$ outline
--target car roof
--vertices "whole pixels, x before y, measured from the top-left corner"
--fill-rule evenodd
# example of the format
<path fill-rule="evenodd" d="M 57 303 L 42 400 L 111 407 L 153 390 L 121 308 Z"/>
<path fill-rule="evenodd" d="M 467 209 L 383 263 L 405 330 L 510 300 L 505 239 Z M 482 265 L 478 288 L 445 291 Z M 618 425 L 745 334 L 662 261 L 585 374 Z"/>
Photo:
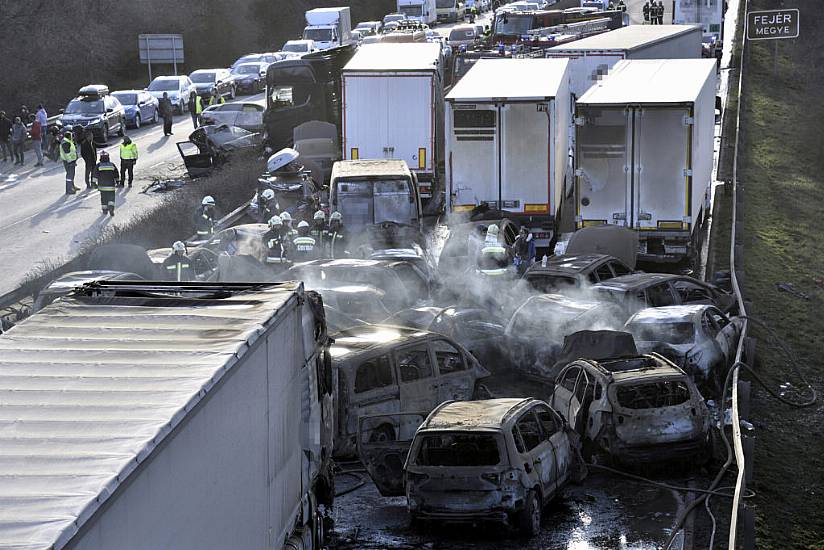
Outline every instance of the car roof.
<path fill-rule="evenodd" d="M 341 358 L 348 359 L 353 356 L 389 345 L 395 346 L 426 339 L 432 337 L 435 333 L 412 328 L 389 325 L 372 324 L 353 327 L 331 335 L 334 342 L 330 348 L 331 355 L 336 359 Z M 438 334 L 439 339 L 444 337 Z"/>
<path fill-rule="evenodd" d="M 633 357 L 625 357 L 598 361 L 587 359 L 581 359 L 577 362 L 587 364 L 606 377 L 618 382 L 634 379 L 664 376 L 686 376 L 683 370 L 656 354 L 646 354 Z"/>
<path fill-rule="evenodd" d="M 148 93 L 148 92 L 144 90 L 133 89 L 129 89 L 127 90 L 118 90 L 111 92 L 111 95 L 130 93 L 134 94 L 137 93 Z"/>
<path fill-rule="evenodd" d="M 546 268 L 538 261 L 528 269 L 527 274 L 546 272 L 570 272 L 579 273 L 599 262 L 611 260 L 621 261 L 608 255 L 598 254 L 584 254 L 580 255 L 564 255 L 554 256 L 548 259 Z"/>
<path fill-rule="evenodd" d="M 191 72 L 190 75 L 192 74 L 201 73 L 205 73 L 221 71 L 225 70 L 227 69 L 221 68 L 211 68 L 209 69 L 199 69 Z"/>
<path fill-rule="evenodd" d="M 519 411 L 534 403 L 540 403 L 540 401 L 532 398 L 501 398 L 477 401 L 458 401 L 446 402 L 432 412 L 419 428 L 419 432 L 424 430 L 429 431 L 458 430 L 463 431 L 481 429 L 481 430 L 500 429 L 506 421 Z"/>
<path fill-rule="evenodd" d="M 705 311 L 710 308 L 717 309 L 715 306 L 703 304 L 697 304 L 693 305 L 680 305 L 646 308 L 641 310 L 636 313 L 629 319 L 627 323 L 650 323 L 686 321 L 691 321 L 698 317 Z"/>
<path fill-rule="evenodd" d="M 535 295 L 529 298 L 519 307 L 517 314 L 528 305 L 532 305 L 537 302 L 541 302 L 541 307 L 544 308 L 551 306 L 574 313 L 582 314 L 599 306 L 606 305 L 602 301 L 574 299 L 562 294 L 552 293 Z"/>
<path fill-rule="evenodd" d="M 593 286 L 603 288 L 622 291 L 630 291 L 636 288 L 643 287 L 660 282 L 671 280 L 685 278 L 682 276 L 673 274 L 659 273 L 632 273 L 603 281 Z"/>

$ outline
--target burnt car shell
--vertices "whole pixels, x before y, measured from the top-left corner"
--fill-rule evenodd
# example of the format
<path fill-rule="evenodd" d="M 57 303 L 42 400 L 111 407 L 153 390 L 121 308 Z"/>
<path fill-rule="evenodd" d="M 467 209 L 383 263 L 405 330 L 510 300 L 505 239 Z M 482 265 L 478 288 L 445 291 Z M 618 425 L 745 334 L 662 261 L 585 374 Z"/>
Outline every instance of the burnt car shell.
<path fill-rule="evenodd" d="M 526 282 L 534 289 L 544 293 L 561 292 L 570 288 L 579 288 L 589 284 L 595 284 L 619 276 L 631 273 L 632 269 L 620 260 L 612 256 L 600 254 L 585 254 L 583 255 L 561 255 L 548 258 L 546 266 L 538 262 L 529 267 L 523 277 Z"/>
<path fill-rule="evenodd" d="M 249 132 L 241 128 L 223 124 L 202 126 L 190 134 L 188 141 L 176 143 L 177 147 L 188 173 L 192 178 L 208 174 L 216 167 L 226 162 L 233 153 L 244 150 L 252 150 L 259 147 L 262 143 L 262 134 Z"/>

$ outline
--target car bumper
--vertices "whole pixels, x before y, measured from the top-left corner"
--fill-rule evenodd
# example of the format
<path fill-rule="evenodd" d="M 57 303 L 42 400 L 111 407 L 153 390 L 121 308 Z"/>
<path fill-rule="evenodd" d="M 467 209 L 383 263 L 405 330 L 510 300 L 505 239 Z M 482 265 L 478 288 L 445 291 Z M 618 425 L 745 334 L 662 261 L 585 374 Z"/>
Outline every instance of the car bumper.
<path fill-rule="evenodd" d="M 250 82 L 236 82 L 236 89 L 238 92 L 245 91 L 254 91 L 261 85 L 257 82 L 254 81 Z"/>
<path fill-rule="evenodd" d="M 619 460 L 626 462 L 642 462 L 665 461 L 693 457 L 702 454 L 706 449 L 706 435 L 697 439 L 668 443 L 640 445 L 635 445 L 620 443 L 614 444 L 611 449 L 605 449 Z"/>
<path fill-rule="evenodd" d="M 469 523 L 484 521 L 508 524 L 511 516 L 524 507 L 524 495 L 515 495 L 498 491 L 481 492 L 477 491 L 459 491 L 455 492 L 427 493 L 408 497 L 410 513 L 422 520 L 434 520 L 452 523 Z"/>

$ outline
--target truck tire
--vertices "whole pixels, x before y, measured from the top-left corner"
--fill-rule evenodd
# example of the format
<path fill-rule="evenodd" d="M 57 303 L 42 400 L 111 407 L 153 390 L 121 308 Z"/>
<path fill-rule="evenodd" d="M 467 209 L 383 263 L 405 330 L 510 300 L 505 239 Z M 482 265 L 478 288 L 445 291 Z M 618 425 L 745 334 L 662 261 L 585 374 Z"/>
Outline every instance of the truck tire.
<path fill-rule="evenodd" d="M 539 494 L 535 489 L 529 491 L 525 500 L 524 508 L 518 513 L 516 521 L 517 528 L 520 535 L 527 538 L 531 538 L 537 535 L 540 531 L 542 516 L 542 507 Z"/>

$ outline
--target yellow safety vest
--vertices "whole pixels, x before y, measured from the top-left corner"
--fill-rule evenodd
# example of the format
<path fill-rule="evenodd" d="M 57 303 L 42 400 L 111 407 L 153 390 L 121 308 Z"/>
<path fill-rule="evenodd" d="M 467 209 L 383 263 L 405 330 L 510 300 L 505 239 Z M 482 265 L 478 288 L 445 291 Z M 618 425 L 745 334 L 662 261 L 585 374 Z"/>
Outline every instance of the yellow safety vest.
<path fill-rule="evenodd" d="M 494 256 L 506 254 L 506 249 L 499 245 L 488 245 L 483 247 L 480 252 L 482 256 Z M 508 270 L 507 266 L 502 268 L 482 268 L 478 270 L 483 274 L 490 276 L 497 276 L 506 274 Z"/>
<path fill-rule="evenodd" d="M 64 138 L 59 148 L 60 152 L 60 157 L 63 162 L 75 162 L 78 158 L 76 147 L 73 141 L 68 139 Z M 65 142 L 70 144 L 70 151 L 67 153 L 65 153 L 62 146 Z"/>
<path fill-rule="evenodd" d="M 215 105 L 216 96 L 212 96 L 209 100 L 209 106 Z M 217 99 L 217 103 L 223 104 L 225 103 L 225 99 L 221 96 L 220 95 Z"/>
<path fill-rule="evenodd" d="M 201 114 L 203 110 L 202 101 L 201 97 L 198 94 L 195 99 L 196 106 L 195 107 L 195 113 L 199 115 L 200 114 Z"/>
<path fill-rule="evenodd" d="M 120 145 L 120 158 L 123 160 L 138 160 L 138 154 L 137 145 L 134 143 L 127 144 L 129 145 L 123 144 Z"/>

